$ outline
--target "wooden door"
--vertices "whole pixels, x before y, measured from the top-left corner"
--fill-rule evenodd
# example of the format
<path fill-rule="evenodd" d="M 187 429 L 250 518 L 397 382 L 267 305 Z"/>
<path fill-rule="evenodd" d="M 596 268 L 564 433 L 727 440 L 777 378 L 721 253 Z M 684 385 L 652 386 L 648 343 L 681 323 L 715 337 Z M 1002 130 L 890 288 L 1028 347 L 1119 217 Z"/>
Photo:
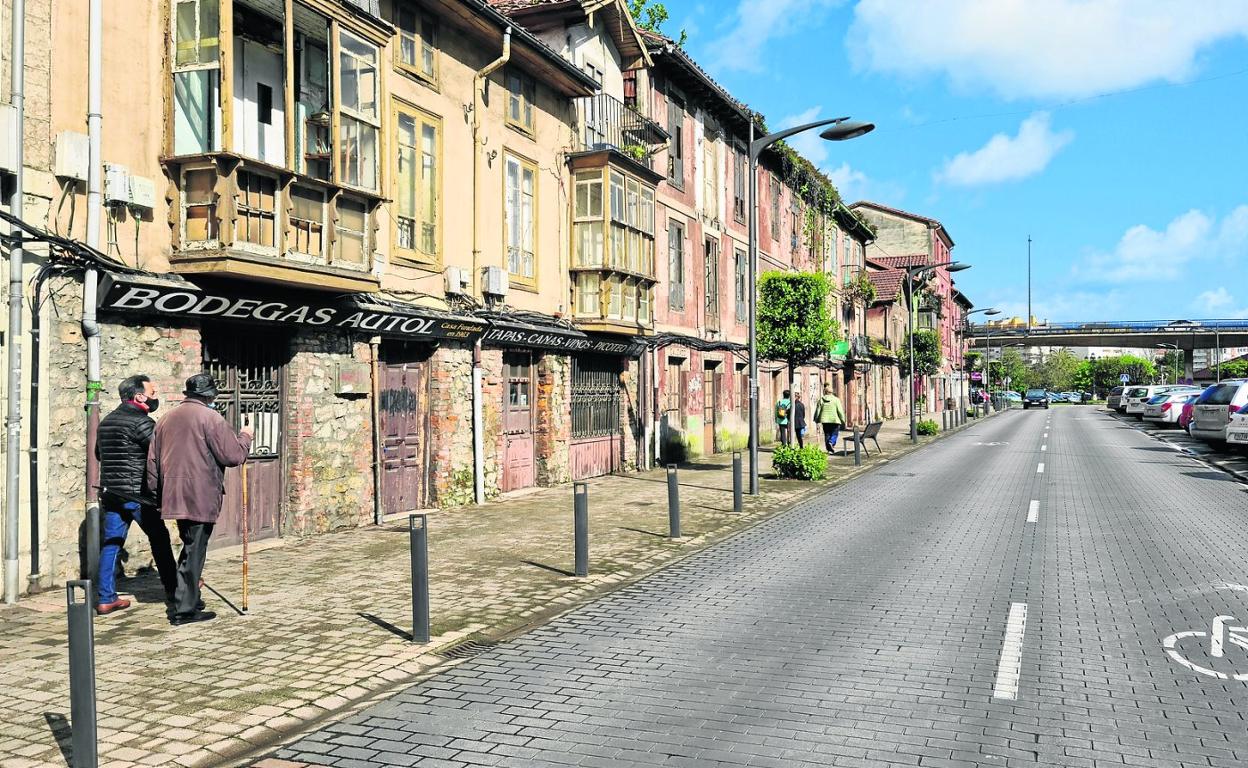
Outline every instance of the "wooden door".
<path fill-rule="evenodd" d="M 709 455 L 715 452 L 716 414 L 716 407 L 717 387 L 719 379 L 716 369 L 717 363 L 706 363 L 704 367 L 703 382 L 703 453 Z"/>
<path fill-rule="evenodd" d="M 283 449 L 283 389 L 285 364 L 289 359 L 289 342 L 285 335 L 247 328 L 245 333 L 238 326 L 206 327 L 203 332 L 203 357 L 205 370 L 215 378 L 219 393 L 214 406 L 236 431 L 246 420 L 255 428 L 255 434 L 247 464 L 249 537 L 254 540 L 278 536 L 284 486 Z M 239 467 L 226 469 L 225 490 L 222 511 L 211 540 L 214 547 L 238 544 L 242 539 L 242 473 Z"/>
<path fill-rule="evenodd" d="M 382 507 L 384 515 L 403 513 L 422 508 L 427 505 L 428 429 L 428 365 L 425 350 L 402 347 L 388 349 L 382 371 L 382 388 L 379 399 L 382 436 Z"/>
<path fill-rule="evenodd" d="M 504 354 L 503 423 L 504 444 L 501 489 L 505 492 L 533 486 L 535 481 L 533 414 L 532 359 L 530 353 L 515 353 L 509 352 Z"/>

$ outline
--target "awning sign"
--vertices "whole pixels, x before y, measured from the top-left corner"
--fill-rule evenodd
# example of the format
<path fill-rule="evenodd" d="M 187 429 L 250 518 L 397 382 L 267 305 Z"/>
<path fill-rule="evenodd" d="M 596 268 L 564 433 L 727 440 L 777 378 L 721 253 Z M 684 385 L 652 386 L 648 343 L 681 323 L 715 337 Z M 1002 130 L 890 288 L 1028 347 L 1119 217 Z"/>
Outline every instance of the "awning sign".
<path fill-rule="evenodd" d="M 552 326 L 541 326 L 533 324 L 492 321 L 490 327 L 485 333 L 482 343 L 499 346 L 526 347 L 576 353 L 594 353 L 625 356 L 638 356 L 645 346 L 628 337 L 615 338 L 608 336 L 590 335 L 575 329 Z"/>

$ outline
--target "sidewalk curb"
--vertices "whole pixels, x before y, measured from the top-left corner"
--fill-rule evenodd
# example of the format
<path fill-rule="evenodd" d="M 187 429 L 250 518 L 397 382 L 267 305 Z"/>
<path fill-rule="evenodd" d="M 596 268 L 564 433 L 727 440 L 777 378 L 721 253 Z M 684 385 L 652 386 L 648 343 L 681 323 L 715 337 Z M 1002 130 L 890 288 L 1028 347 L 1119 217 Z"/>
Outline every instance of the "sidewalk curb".
<path fill-rule="evenodd" d="M 1102 415 L 1112 418 L 1115 422 L 1123 423 L 1151 439 L 1167 446 L 1202 465 L 1230 476 L 1240 483 L 1248 484 L 1248 471 L 1239 470 L 1228 466 L 1226 462 L 1213 459 L 1196 453 L 1168 438 L 1166 434 L 1159 431 L 1150 432 L 1141 424 L 1137 425 L 1123 420 L 1115 414 L 1102 411 Z M 1181 430 L 1175 434 L 1183 434 Z"/>
<path fill-rule="evenodd" d="M 874 463 L 851 469 L 849 473 L 832 481 L 817 485 L 721 536 L 692 539 L 688 549 L 670 560 L 619 580 L 589 585 L 579 595 L 575 589 L 566 594 L 573 602 L 536 612 L 515 623 L 457 635 L 422 651 L 419 657 L 434 656 L 469 639 L 475 638 L 497 643 L 506 642 L 548 624 L 593 602 L 628 588 L 667 569 L 680 564 L 714 546 L 742 535 L 765 523 L 787 514 L 821 496 L 854 480 L 979 424 L 984 423 L 1003 412 L 997 411 L 915 444 L 908 444 Z M 349 717 L 402 689 L 421 683 L 467 660 L 445 658 L 422 670 L 403 678 L 390 681 L 362 697 L 299 723 L 286 733 L 278 733 L 275 738 L 261 745 L 248 744 L 247 748 L 219 754 L 214 761 L 195 764 L 194 768 L 244 768 L 278 749 L 302 738 L 324 723 Z"/>

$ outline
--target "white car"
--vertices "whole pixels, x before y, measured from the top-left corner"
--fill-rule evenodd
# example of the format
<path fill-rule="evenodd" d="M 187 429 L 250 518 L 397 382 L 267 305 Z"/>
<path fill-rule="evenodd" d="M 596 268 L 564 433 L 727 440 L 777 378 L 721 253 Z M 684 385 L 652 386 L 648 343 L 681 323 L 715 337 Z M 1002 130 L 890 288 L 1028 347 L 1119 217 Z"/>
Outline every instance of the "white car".
<path fill-rule="evenodd" d="M 1166 393 L 1177 389 L 1179 385 L 1149 385 L 1132 387 L 1124 391 L 1122 399 L 1123 412 L 1142 419 L 1146 403 L 1158 394 Z"/>
<path fill-rule="evenodd" d="M 1177 424 L 1184 404 L 1190 399 L 1199 396 L 1202 389 L 1184 387 L 1156 395 L 1146 403 L 1142 415 L 1143 421 L 1165 424 Z"/>
<path fill-rule="evenodd" d="M 1248 444 L 1248 413 L 1241 413 L 1237 412 L 1230 417 L 1230 420 L 1226 427 L 1226 442 L 1229 444 Z"/>

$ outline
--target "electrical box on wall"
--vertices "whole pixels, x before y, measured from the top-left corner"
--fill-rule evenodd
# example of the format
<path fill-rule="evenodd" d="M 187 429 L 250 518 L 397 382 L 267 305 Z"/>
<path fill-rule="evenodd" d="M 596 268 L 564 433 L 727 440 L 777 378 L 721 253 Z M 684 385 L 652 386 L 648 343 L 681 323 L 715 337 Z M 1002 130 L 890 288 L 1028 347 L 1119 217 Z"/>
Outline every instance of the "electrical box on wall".
<path fill-rule="evenodd" d="M 0 170 L 12 173 L 16 172 L 17 138 L 17 116 L 16 109 L 10 105 L 2 105 L 0 109 Z"/>
<path fill-rule="evenodd" d="M 89 137 L 85 134 L 69 131 L 65 131 L 58 134 L 56 138 L 54 164 L 54 175 L 59 178 L 84 182 L 87 181 L 89 169 Z"/>
<path fill-rule="evenodd" d="M 500 267 L 494 266 L 484 268 L 482 289 L 484 294 L 502 297 L 507 295 L 509 288 L 509 284 L 508 273 Z"/>
<path fill-rule="evenodd" d="M 104 199 L 106 204 L 129 204 L 130 198 L 128 169 L 123 165 L 108 163 L 104 163 Z"/>
<path fill-rule="evenodd" d="M 155 183 L 149 178 L 137 176 L 130 176 L 128 187 L 128 204 L 133 207 L 150 210 L 154 208 L 156 193 Z"/>
<path fill-rule="evenodd" d="M 445 269 L 445 277 L 446 285 L 445 290 L 446 294 L 458 296 L 466 295 L 469 291 L 471 287 L 470 282 L 470 277 L 468 271 L 461 267 L 450 266 Z"/>

